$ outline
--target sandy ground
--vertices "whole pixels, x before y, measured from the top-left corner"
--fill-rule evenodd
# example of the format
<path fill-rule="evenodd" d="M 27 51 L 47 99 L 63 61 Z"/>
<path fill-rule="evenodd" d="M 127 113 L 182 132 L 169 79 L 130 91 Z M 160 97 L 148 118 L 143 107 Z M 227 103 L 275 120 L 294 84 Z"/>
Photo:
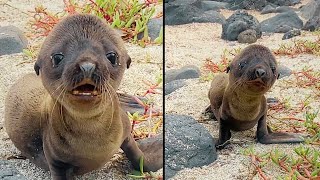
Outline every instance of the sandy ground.
<path fill-rule="evenodd" d="M 220 24 L 204 23 L 196 23 L 187 25 L 171 26 L 165 26 L 166 31 L 165 36 L 165 65 L 166 71 L 170 69 L 178 69 L 187 65 L 195 65 L 201 69 L 208 58 L 215 62 L 219 62 L 223 53 L 224 49 L 233 50 L 231 49 L 244 48 L 248 44 L 240 44 L 237 42 L 229 42 L 221 39 L 222 26 Z M 189 169 L 185 169 L 177 173 L 172 179 L 249 179 L 260 179 L 251 164 L 249 158 L 241 153 L 242 149 L 252 146 L 258 153 L 267 152 L 273 149 L 278 148 L 289 154 L 293 153 L 293 149 L 300 145 L 263 145 L 254 141 L 256 127 L 250 130 L 242 132 L 232 132 L 232 143 L 225 149 L 218 152 L 218 160 L 213 163 L 206 166 Z M 165 97 L 166 107 L 166 113 L 189 115 L 198 120 L 202 120 L 201 112 L 209 105 L 209 101 L 207 97 L 208 90 L 210 86 L 210 82 L 201 82 L 199 78 L 187 80 L 187 85 L 170 94 Z M 300 88 L 291 82 L 296 82 L 295 77 L 292 75 L 277 81 L 271 90 L 266 96 L 279 98 L 281 100 L 288 98 L 292 107 L 297 107 L 298 103 L 310 96 L 310 103 L 311 111 L 319 110 L 320 106 L 319 96 L 320 92 L 310 88 Z M 300 71 L 305 67 L 311 67 L 315 71 L 320 72 L 320 57 L 315 55 L 301 54 L 296 57 L 280 56 L 276 56 L 278 63 L 286 66 L 295 71 Z M 277 49 L 281 43 L 292 43 L 292 39 L 288 40 L 281 40 L 284 34 L 274 34 L 270 35 L 264 35 L 255 43 L 267 46 L 271 49 Z M 213 137 L 218 137 L 218 122 L 206 121 L 202 123 L 209 131 Z M 273 179 L 275 179 L 283 173 L 275 166 L 265 167 L 265 174 Z M 258 12 L 252 11 L 248 11 L 260 21 L 275 15 L 275 14 L 262 15 Z M 306 31 L 300 36 L 293 39 L 307 39 L 311 40 L 317 37 Z M 288 112 L 272 114 L 277 117 L 288 117 Z M 305 120 L 305 110 L 294 116 Z M 227 10 L 222 10 L 223 15 L 227 18 L 233 13 Z M 275 121 L 272 117 L 268 117 L 268 121 L 274 122 Z M 311 146 L 319 150 L 319 146 Z M 304 5 L 308 1 L 302 1 Z"/>
<path fill-rule="evenodd" d="M 152 45 L 146 48 L 142 48 L 134 44 L 126 43 L 127 50 L 132 59 L 131 67 L 126 71 L 121 85 L 120 90 L 131 94 L 140 95 L 144 93 L 148 87 L 142 83 L 142 80 L 146 80 L 154 83 L 158 74 L 162 74 L 163 51 L 161 46 Z M 4 117 L 4 100 L 9 87 L 20 77 L 21 77 L 27 73 L 34 73 L 33 67 L 34 61 L 27 58 L 21 53 L 16 54 L 0 56 L 0 80 L 1 78 L 0 88 L 0 159 L 5 159 L 9 156 L 19 154 L 19 152 L 13 145 L 3 127 Z M 27 13 L 33 10 L 36 5 L 41 4 L 45 7 L 54 12 L 59 12 L 63 7 L 63 0 L 46 0 L 42 1 L 38 0 L 0 0 L 0 26 L 13 25 L 19 27 L 27 36 L 31 31 L 27 23 L 30 19 Z M 132 170 L 129 162 L 119 150 L 119 153 L 115 154 L 111 161 L 106 164 L 104 168 L 77 178 L 81 179 L 127 179 Z M 27 179 L 40 180 L 50 179 L 50 174 L 41 170 L 27 160 L 12 160 L 15 166 Z M 155 108 L 162 111 L 162 95 L 154 95 Z M 44 38 L 40 38 L 33 41 L 29 41 L 29 44 L 34 45 L 43 43 Z M 161 175 L 161 169 L 157 172 Z"/>

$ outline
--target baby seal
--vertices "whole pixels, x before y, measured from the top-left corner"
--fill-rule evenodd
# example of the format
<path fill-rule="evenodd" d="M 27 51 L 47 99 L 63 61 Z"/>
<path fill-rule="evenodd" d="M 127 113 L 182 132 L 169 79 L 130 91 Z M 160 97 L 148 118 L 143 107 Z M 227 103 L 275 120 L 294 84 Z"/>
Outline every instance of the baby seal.
<path fill-rule="evenodd" d="M 68 16 L 55 26 L 43 44 L 34 67 L 36 74 L 29 74 L 18 80 L 11 88 L 6 98 L 5 105 L 5 128 L 11 140 L 24 156 L 37 165 L 50 171 L 54 180 L 72 179 L 73 175 L 80 175 L 101 167 L 121 148 L 132 163 L 135 169 L 139 169 L 139 160 L 144 158 L 144 171 L 156 171 L 163 166 L 162 141 L 155 141 L 138 147 L 131 134 L 131 124 L 126 114 L 122 109 L 116 91 L 119 86 L 125 70 L 130 66 L 131 60 L 124 46 L 122 39 L 107 25 L 97 17 L 90 15 L 78 15 Z"/>
<path fill-rule="evenodd" d="M 211 109 L 215 117 L 219 122 L 219 138 L 216 143 L 216 147 L 219 149 L 223 148 L 228 144 L 228 140 L 231 138 L 231 134 L 230 130 L 239 131 L 247 130 L 258 124 L 256 133 L 257 139 L 261 144 L 284 143 L 298 143 L 304 141 L 297 135 L 285 133 L 273 133 L 266 123 L 267 109 L 266 99 L 264 95 L 272 86 L 278 77 L 279 75 L 276 60 L 269 49 L 261 45 L 250 45 L 243 50 L 234 59 L 227 69 L 227 74 L 220 74 L 214 77 L 208 95 L 210 102 Z"/>

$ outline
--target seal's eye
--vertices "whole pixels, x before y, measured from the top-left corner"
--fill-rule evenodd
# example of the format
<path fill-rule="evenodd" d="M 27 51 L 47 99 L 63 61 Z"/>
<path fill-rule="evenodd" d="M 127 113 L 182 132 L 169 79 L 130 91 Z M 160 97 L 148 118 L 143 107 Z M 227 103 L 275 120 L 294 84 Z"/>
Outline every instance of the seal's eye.
<path fill-rule="evenodd" d="M 53 54 L 51 57 L 51 61 L 52 59 L 53 66 L 58 66 L 64 58 L 64 55 L 61 53 L 55 53 L 57 54 Z"/>
<path fill-rule="evenodd" d="M 246 63 L 247 62 L 240 62 L 239 65 L 240 69 L 243 69 L 245 67 Z"/>
<path fill-rule="evenodd" d="M 106 54 L 107 59 L 110 61 L 113 66 L 116 65 L 120 65 L 118 62 L 118 55 L 114 52 L 110 52 Z"/>

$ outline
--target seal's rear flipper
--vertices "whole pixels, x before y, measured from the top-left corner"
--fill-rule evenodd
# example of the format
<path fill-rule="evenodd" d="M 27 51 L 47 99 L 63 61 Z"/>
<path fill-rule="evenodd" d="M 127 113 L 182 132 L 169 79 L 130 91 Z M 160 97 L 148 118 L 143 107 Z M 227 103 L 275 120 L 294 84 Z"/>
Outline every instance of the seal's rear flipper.
<path fill-rule="evenodd" d="M 132 114 L 136 112 L 140 112 L 138 113 L 142 114 L 144 113 L 144 107 L 137 102 L 134 98 L 134 96 L 118 92 L 117 93 L 122 109 L 126 112 L 130 112 Z M 146 98 L 142 97 L 136 97 L 142 101 L 146 101 Z"/>
<path fill-rule="evenodd" d="M 210 117 L 208 118 L 211 120 L 217 121 L 217 119 L 214 114 L 211 108 L 211 105 L 209 105 L 202 113 L 203 117 L 204 116 Z"/>
<path fill-rule="evenodd" d="M 257 138 L 260 143 L 265 144 L 273 144 L 290 143 L 300 143 L 304 142 L 304 140 L 305 136 L 297 134 L 289 133 L 272 132 L 269 126 L 267 126 L 268 134 L 263 135 L 258 133 L 257 134 Z"/>
<path fill-rule="evenodd" d="M 260 137 L 258 137 L 258 141 L 263 144 L 273 144 L 290 143 L 300 143 L 304 142 L 304 141 L 303 137 L 300 136 L 295 134 L 285 133 L 273 133 Z"/>

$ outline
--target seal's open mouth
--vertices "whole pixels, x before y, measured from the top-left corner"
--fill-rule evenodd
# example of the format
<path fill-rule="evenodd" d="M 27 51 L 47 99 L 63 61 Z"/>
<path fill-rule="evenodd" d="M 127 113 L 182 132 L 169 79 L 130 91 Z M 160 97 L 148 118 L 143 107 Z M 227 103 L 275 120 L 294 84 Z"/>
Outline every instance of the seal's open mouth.
<path fill-rule="evenodd" d="M 80 84 L 73 89 L 71 93 L 76 96 L 96 96 L 100 94 L 97 88 L 94 84 L 88 83 L 83 83 L 85 84 Z"/>
<path fill-rule="evenodd" d="M 260 79 L 255 79 L 257 80 L 248 81 L 247 84 L 256 86 L 260 87 L 264 87 L 267 85 Z"/>

